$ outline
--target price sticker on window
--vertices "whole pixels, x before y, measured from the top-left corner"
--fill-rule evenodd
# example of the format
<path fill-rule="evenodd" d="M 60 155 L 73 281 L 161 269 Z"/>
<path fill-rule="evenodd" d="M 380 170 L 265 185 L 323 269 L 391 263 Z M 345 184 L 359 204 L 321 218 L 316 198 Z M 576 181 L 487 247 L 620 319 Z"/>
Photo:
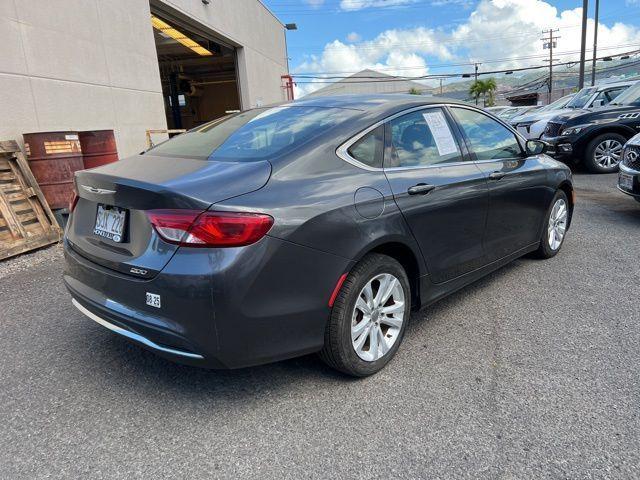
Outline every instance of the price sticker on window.
<path fill-rule="evenodd" d="M 423 116 L 432 133 L 437 148 L 440 155 L 443 156 L 457 153 L 458 149 L 454 138 L 442 111 L 424 112 Z"/>

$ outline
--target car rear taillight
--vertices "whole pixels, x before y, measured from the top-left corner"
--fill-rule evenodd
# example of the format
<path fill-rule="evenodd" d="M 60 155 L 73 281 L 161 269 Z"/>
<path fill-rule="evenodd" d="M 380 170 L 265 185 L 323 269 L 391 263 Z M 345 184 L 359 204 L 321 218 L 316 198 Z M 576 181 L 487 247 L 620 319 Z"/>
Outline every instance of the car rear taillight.
<path fill-rule="evenodd" d="M 73 196 L 71 201 L 70 202 L 68 207 L 69 211 L 69 213 L 72 213 L 74 210 L 78 202 L 79 198 L 78 194 L 77 193 L 74 188 Z"/>
<path fill-rule="evenodd" d="M 152 210 L 147 212 L 148 218 L 161 238 L 170 243 L 192 247 L 235 247 L 249 245 L 256 242 L 266 234 L 273 224 L 273 219 L 270 215 L 256 213 L 208 211 L 203 213 L 199 211 L 189 210 Z"/>

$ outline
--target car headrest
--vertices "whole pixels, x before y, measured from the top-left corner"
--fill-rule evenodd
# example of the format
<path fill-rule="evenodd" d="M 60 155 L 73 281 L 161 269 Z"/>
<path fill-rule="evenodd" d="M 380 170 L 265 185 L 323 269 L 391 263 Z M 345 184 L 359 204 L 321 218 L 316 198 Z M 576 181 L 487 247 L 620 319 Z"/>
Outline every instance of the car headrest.
<path fill-rule="evenodd" d="M 432 146 L 433 142 L 433 137 L 429 129 L 426 124 L 416 123 L 405 128 L 401 137 L 401 142 L 404 149 L 411 149 L 415 148 L 413 143 L 417 142 L 421 145 L 426 147 L 428 146 Z"/>

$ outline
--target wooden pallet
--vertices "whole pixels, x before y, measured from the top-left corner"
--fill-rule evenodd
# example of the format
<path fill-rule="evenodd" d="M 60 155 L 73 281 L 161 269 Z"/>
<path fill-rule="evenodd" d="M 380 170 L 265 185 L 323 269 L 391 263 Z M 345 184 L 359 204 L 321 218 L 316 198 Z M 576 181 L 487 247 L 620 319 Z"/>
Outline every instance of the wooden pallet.
<path fill-rule="evenodd" d="M 29 167 L 27 162 L 15 141 L 0 141 L 0 260 L 60 241 L 61 233 L 54 216 L 45 199 Z"/>

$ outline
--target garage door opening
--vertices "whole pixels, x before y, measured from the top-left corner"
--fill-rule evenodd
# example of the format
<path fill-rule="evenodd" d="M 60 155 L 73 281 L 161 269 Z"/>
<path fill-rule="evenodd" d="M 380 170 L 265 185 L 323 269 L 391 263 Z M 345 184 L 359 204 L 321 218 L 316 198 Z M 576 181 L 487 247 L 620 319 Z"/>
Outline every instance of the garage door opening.
<path fill-rule="evenodd" d="M 168 128 L 173 129 L 190 129 L 240 109 L 235 49 L 197 33 L 153 13 L 151 18 L 158 57 Z"/>

